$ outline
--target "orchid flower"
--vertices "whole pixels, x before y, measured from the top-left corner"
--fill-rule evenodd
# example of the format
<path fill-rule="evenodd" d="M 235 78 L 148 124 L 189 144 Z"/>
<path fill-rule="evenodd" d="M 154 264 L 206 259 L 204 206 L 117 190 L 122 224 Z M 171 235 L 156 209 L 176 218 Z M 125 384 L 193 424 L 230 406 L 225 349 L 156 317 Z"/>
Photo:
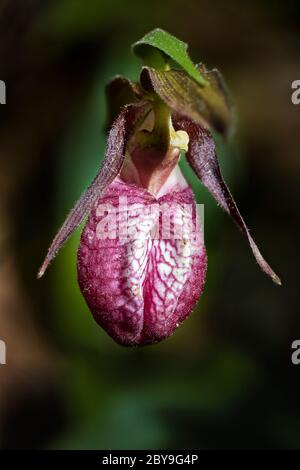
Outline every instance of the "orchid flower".
<path fill-rule="evenodd" d="M 108 85 L 106 91 L 109 112 L 107 126 L 109 130 L 106 151 L 97 175 L 71 211 L 52 243 L 37 277 L 43 276 L 49 264 L 69 237 L 88 215 L 78 250 L 77 270 L 80 289 L 97 323 L 101 325 L 114 340 L 123 345 L 140 345 L 156 343 L 171 335 L 191 312 L 203 290 L 206 271 L 206 255 L 202 224 L 197 215 L 195 198 L 178 165 L 180 154 L 184 153 L 189 165 L 220 206 L 230 215 L 246 238 L 261 269 L 277 284 L 282 283 L 262 256 L 243 219 L 221 173 L 211 132 L 216 132 L 226 137 L 232 126 L 233 108 L 220 73 L 215 69 L 209 72 L 203 64 L 195 66 L 188 55 L 186 44 L 160 29 L 156 29 L 133 45 L 133 52 L 145 61 L 138 84 L 117 75 Z M 165 214 L 170 213 L 168 236 L 164 236 Z M 119 231 L 126 229 L 126 236 Z M 116 237 L 116 224 L 119 230 Z"/>

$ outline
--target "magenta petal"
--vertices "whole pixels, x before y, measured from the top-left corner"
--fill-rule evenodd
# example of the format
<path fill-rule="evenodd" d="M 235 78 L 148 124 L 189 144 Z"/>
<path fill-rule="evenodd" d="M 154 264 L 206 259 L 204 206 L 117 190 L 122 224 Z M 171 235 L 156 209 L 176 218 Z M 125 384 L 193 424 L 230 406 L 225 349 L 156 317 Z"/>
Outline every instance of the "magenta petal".
<path fill-rule="evenodd" d="M 140 345 L 156 343 L 169 336 L 190 313 L 203 290 L 206 268 L 206 254 L 202 236 L 180 238 L 164 238 L 161 230 L 156 238 L 151 237 L 151 229 L 157 225 L 161 228 L 162 219 L 158 214 L 163 206 L 172 208 L 180 220 L 188 203 L 193 209 L 191 216 L 191 226 L 199 235 L 200 229 L 196 224 L 194 196 L 190 188 L 175 190 L 157 199 L 144 189 L 116 180 L 110 186 L 93 208 L 82 235 L 78 253 L 78 280 L 83 295 L 97 322 L 121 345 Z M 119 237 L 112 239 L 99 239 L 99 227 L 104 217 L 99 209 L 105 203 L 116 209 L 117 221 L 121 212 L 118 199 L 126 195 L 128 206 L 137 205 L 141 208 L 149 210 L 148 215 L 139 215 L 132 209 L 128 209 L 128 226 L 137 230 L 140 236 L 126 241 Z M 170 231 L 173 235 L 176 222 L 172 222 Z M 110 228 L 114 229 L 113 221 Z"/>

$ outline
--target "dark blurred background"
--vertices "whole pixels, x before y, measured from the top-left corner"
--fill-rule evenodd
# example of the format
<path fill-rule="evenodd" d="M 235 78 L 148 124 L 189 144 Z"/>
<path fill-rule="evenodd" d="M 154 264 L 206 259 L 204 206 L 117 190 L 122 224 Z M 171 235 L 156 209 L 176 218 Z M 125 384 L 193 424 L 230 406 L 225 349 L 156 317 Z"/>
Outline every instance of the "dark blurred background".
<path fill-rule="evenodd" d="M 0 6 L 0 77 L 7 85 L 7 104 L 0 106 L 0 338 L 7 344 L 7 365 L 0 365 L 0 447 L 5 448 L 58 449 L 300 448 L 300 367 L 291 363 L 291 341 L 300 339 L 298 234 L 299 224 L 299 179 L 300 107 L 291 103 L 291 82 L 300 78 L 300 8 L 297 0 L 224 1 L 216 0 L 153 0 L 149 2 L 117 0 L 2 0 Z M 95 173 L 103 154 L 106 139 L 102 131 L 105 118 L 104 85 L 111 77 L 119 73 L 137 80 L 140 63 L 130 54 L 130 44 L 155 27 L 161 27 L 189 43 L 192 58 L 222 71 L 233 96 L 237 111 L 236 132 L 230 143 L 218 143 L 221 165 L 241 210 L 262 252 L 283 281 L 281 288 L 275 286 L 259 269 L 239 232 L 188 172 L 199 202 L 205 202 L 205 234 L 208 253 L 208 273 L 205 291 L 192 315 L 171 338 L 156 346 L 132 349 L 119 347 L 95 323 L 80 294 L 76 279 L 76 252 L 80 231 L 73 236 L 42 280 L 36 281 L 36 274 L 50 242 L 68 211 Z"/>

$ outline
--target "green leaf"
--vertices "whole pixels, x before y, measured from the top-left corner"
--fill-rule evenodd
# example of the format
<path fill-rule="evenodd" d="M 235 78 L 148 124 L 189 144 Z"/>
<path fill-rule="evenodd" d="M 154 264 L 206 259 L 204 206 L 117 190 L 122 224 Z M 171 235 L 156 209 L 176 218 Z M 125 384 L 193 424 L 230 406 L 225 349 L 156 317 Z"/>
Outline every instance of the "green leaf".
<path fill-rule="evenodd" d="M 175 62 L 192 78 L 201 86 L 205 85 L 206 81 L 201 73 L 192 62 L 187 51 L 187 44 L 161 29 L 157 28 L 146 35 L 132 46 L 133 52 L 144 60 L 145 64 L 158 69 L 166 69 L 167 62 L 171 59 Z"/>

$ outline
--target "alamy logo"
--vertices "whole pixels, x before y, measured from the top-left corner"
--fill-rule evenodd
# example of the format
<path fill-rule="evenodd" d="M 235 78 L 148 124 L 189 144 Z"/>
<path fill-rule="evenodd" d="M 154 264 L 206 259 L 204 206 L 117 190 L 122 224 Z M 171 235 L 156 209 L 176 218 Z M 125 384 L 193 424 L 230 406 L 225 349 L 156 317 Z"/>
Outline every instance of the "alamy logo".
<path fill-rule="evenodd" d="M 0 340 L 0 365 L 2 365 L 6 364 L 6 345 L 4 341 Z"/>
<path fill-rule="evenodd" d="M 291 356 L 291 360 L 294 365 L 299 365 L 300 363 L 300 340 L 294 340 L 291 346 L 295 351 L 293 352 Z"/>
<path fill-rule="evenodd" d="M 0 104 L 6 104 L 6 86 L 4 81 L 0 80 Z"/>
<path fill-rule="evenodd" d="M 204 225 L 204 204 L 196 204 L 196 208 L 193 204 L 173 204 L 164 203 L 160 204 L 156 203 L 144 205 L 140 203 L 128 203 L 127 196 L 120 196 L 117 206 L 107 203 L 99 204 L 96 211 L 96 215 L 99 220 L 96 230 L 96 240 L 119 239 L 122 244 L 132 240 L 139 240 L 144 239 L 149 236 L 152 240 L 161 238 L 164 240 L 183 240 L 185 244 L 189 241 L 196 242 L 203 233 Z M 90 243 L 95 235 L 89 232 L 88 236 Z"/>
<path fill-rule="evenodd" d="M 291 88 L 296 91 L 294 91 L 291 96 L 291 100 L 294 105 L 299 105 L 300 103 L 300 80 L 294 80 L 291 85 Z"/>

